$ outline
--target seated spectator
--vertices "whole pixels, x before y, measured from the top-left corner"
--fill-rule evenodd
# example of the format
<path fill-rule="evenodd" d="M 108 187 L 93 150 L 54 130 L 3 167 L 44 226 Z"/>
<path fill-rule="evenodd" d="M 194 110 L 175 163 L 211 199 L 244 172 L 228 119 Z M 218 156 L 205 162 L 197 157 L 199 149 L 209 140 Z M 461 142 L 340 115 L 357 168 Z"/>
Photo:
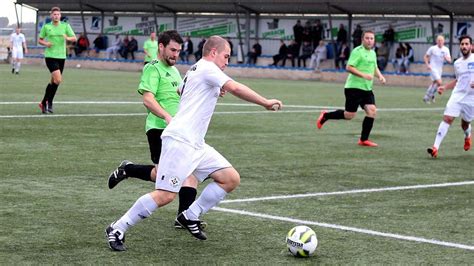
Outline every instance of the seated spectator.
<path fill-rule="evenodd" d="M 184 41 L 180 55 L 181 60 L 187 63 L 189 62 L 189 57 L 192 53 L 193 55 L 193 43 L 190 37 L 188 36 L 187 36 L 185 41 Z"/>
<path fill-rule="evenodd" d="M 388 63 L 389 54 L 389 50 L 384 41 L 382 41 L 376 52 L 377 58 L 377 64 L 380 71 L 384 71 Z"/>
<path fill-rule="evenodd" d="M 287 56 L 288 52 L 288 48 L 285 43 L 283 39 L 281 39 L 280 42 L 280 46 L 278 54 L 274 55 L 273 58 L 273 63 L 269 65 L 272 66 L 277 66 L 278 62 L 280 61 L 284 62 L 280 65 L 283 66 L 285 66 Z"/>
<path fill-rule="evenodd" d="M 124 39 L 123 39 L 118 52 L 124 59 L 127 59 L 128 53 L 128 45 L 130 40 L 128 35 L 126 35 Z"/>
<path fill-rule="evenodd" d="M 93 42 L 94 44 L 94 49 L 97 57 L 98 53 L 99 55 L 100 50 L 105 50 L 106 48 L 105 40 L 102 34 L 99 34 Z"/>
<path fill-rule="evenodd" d="M 111 46 L 106 49 L 107 57 L 107 59 L 110 59 L 113 53 L 114 56 L 114 59 L 117 59 L 117 55 L 122 43 L 121 39 L 118 33 L 115 37 L 115 39 Z"/>
<path fill-rule="evenodd" d="M 398 48 L 397 48 L 395 53 L 395 57 L 392 61 L 393 67 L 397 74 L 404 72 L 403 64 L 405 56 L 405 49 L 402 43 L 400 43 Z"/>
<path fill-rule="evenodd" d="M 74 51 L 75 53 L 75 50 L 76 42 L 66 41 L 67 56 L 70 58 L 70 56 L 71 58 Z"/>
<path fill-rule="evenodd" d="M 299 50 L 300 46 L 296 42 L 295 40 L 292 40 L 289 45 L 288 48 L 287 58 L 291 60 L 292 67 L 295 67 L 295 59 L 297 59 L 299 55 Z M 283 65 L 284 67 L 284 64 Z"/>
<path fill-rule="evenodd" d="M 320 71 L 320 64 L 322 61 L 327 59 L 327 50 L 325 42 L 322 40 L 321 40 L 311 56 L 310 68 L 314 68 L 316 72 L 317 71 Z"/>
<path fill-rule="evenodd" d="M 404 43 L 404 52 L 405 54 L 403 62 L 405 73 L 409 73 L 409 71 L 410 63 L 414 62 L 414 50 L 409 43 Z"/>
<path fill-rule="evenodd" d="M 339 69 L 345 69 L 346 65 L 346 61 L 348 60 L 350 54 L 350 50 L 346 43 L 342 43 L 342 45 L 338 51 L 336 55 L 336 68 Z"/>
<path fill-rule="evenodd" d="M 134 54 L 138 49 L 138 44 L 136 39 L 132 36 L 131 37 L 126 49 L 125 59 L 128 59 L 128 53 L 132 54 L 131 55 L 131 59 L 134 60 L 135 60 Z"/>
<path fill-rule="evenodd" d="M 247 64 L 251 64 L 256 65 L 258 57 L 261 56 L 262 52 L 262 47 L 259 43 L 259 41 L 260 40 L 256 39 L 256 43 L 253 45 L 251 50 L 248 54 L 248 57 Z"/>
<path fill-rule="evenodd" d="M 203 47 L 205 42 L 207 41 L 205 40 L 207 39 L 203 38 L 202 39 L 199 43 L 197 47 L 197 51 L 194 53 L 196 62 L 202 58 Z"/>
<path fill-rule="evenodd" d="M 302 48 L 302 53 L 298 58 L 298 67 L 301 67 L 301 61 L 303 61 L 303 65 L 305 69 L 306 67 L 306 60 L 311 57 L 313 50 L 310 42 L 304 40 Z"/>
<path fill-rule="evenodd" d="M 87 38 L 82 32 L 76 42 L 75 48 L 74 48 L 76 56 L 79 57 L 82 53 L 82 52 L 86 51 L 88 55 L 88 49 L 90 45 L 88 38 Z"/>

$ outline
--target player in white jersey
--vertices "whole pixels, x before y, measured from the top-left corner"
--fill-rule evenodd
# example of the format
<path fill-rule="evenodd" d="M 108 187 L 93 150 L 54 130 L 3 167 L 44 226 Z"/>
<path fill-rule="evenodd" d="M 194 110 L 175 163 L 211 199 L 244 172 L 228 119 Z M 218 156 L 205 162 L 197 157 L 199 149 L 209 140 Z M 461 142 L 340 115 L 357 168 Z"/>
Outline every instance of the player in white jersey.
<path fill-rule="evenodd" d="M 427 149 L 428 153 L 435 159 L 438 155 L 439 146 L 446 135 L 450 126 L 456 117 L 461 116 L 461 126 L 464 132 L 465 141 L 464 142 L 464 150 L 467 151 L 471 148 L 471 124 L 474 114 L 474 56 L 471 52 L 472 44 L 472 39 L 469 35 L 464 35 L 459 38 L 462 57 L 456 60 L 454 64 L 456 79 L 443 86 L 438 87 L 438 91 L 441 95 L 446 89 L 454 89 L 445 108 L 443 120 L 440 124 L 438 129 L 433 147 Z"/>
<path fill-rule="evenodd" d="M 23 52 L 28 53 L 28 51 L 25 37 L 23 33 L 21 33 L 21 28 L 17 26 L 15 33 L 12 33 L 10 37 L 10 44 L 12 52 L 12 62 L 11 60 L 12 68 L 12 74 L 14 73 L 19 74 L 19 73 L 21 66 L 21 61 L 23 58 Z"/>
<path fill-rule="evenodd" d="M 442 85 L 442 74 L 443 66 L 445 61 L 451 64 L 451 58 L 449 49 L 444 45 L 445 40 L 442 35 L 438 35 L 436 41 L 436 45 L 430 47 L 427 51 L 424 57 L 424 61 L 430 71 L 430 75 L 432 82 L 426 91 L 423 101 L 428 104 L 435 101 L 435 96 L 438 87 Z"/>
<path fill-rule="evenodd" d="M 107 228 L 106 232 L 110 248 L 115 251 L 124 251 L 125 247 L 123 243 L 125 233 L 129 227 L 150 216 L 158 207 L 162 207 L 174 200 L 184 180 L 192 174 L 201 182 L 209 177 L 215 180 L 204 188 L 199 198 L 186 210 L 176 217 L 176 221 L 184 227 L 195 237 L 201 240 L 208 239 L 201 227 L 199 217 L 218 204 L 227 194 L 235 189 L 240 183 L 240 175 L 224 157 L 213 148 L 205 143 L 204 139 L 219 96 L 222 92 L 228 92 L 242 99 L 262 106 L 269 110 L 279 110 L 282 106 L 282 102 L 275 99 L 267 99 L 261 96 L 246 86 L 231 79 L 223 71 L 229 63 L 230 53 L 229 43 L 224 39 L 218 36 L 211 36 L 203 46 L 203 58 L 190 68 L 180 87 L 181 98 L 178 111 L 162 134 L 162 150 L 160 158 L 160 166 L 157 171 L 156 190 L 139 198 L 131 208 L 122 217 Z"/>

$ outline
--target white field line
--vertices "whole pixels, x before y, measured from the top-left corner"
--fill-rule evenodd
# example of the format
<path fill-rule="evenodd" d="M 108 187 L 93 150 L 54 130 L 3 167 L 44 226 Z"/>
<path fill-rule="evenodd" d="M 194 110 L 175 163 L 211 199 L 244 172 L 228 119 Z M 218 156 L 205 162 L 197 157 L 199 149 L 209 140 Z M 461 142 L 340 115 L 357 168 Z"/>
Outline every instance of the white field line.
<path fill-rule="evenodd" d="M 328 196 L 363 193 L 369 193 L 378 192 L 393 191 L 408 190 L 421 189 L 436 188 L 456 186 L 474 185 L 474 181 L 465 181 L 461 182 L 443 183 L 435 184 L 415 185 L 409 186 L 405 186 L 387 187 L 367 189 L 362 189 L 342 191 L 330 192 L 310 193 L 304 194 L 284 195 L 263 197 L 249 198 L 240 199 L 226 200 L 220 202 L 221 204 L 230 203 L 235 203 L 250 202 L 272 200 L 290 199 L 299 198 L 315 197 Z"/>
<path fill-rule="evenodd" d="M 437 240 L 433 239 L 427 239 L 418 237 L 402 235 L 371 230 L 340 225 L 332 224 L 303 220 L 287 217 L 278 216 L 265 214 L 232 209 L 216 207 L 214 207 L 213 210 L 218 211 L 242 215 L 261 218 L 293 223 L 296 224 L 302 224 L 311 225 L 328 228 L 339 230 L 348 231 L 382 237 L 391 238 L 402 240 L 425 243 L 468 250 L 474 250 L 474 246 Z"/>
<path fill-rule="evenodd" d="M 113 105 L 119 105 L 144 104 L 139 101 L 57 101 L 56 104 L 72 104 L 70 105 L 79 104 L 77 105 L 84 104 Z M 420 108 L 381 108 L 377 110 L 382 111 L 433 111 L 444 110 L 444 108 L 438 107 L 429 108 L 427 107 Z M 323 109 L 330 109 L 328 110 L 337 109 L 341 109 L 345 107 L 341 106 L 332 106 L 298 105 L 284 105 L 284 108 L 293 108 L 316 109 L 318 110 Z M 260 107 L 254 104 L 244 103 L 217 103 L 218 106 L 232 106 L 255 107 Z M 24 105 L 37 104 L 37 102 L 0 102 L 0 105 Z"/>

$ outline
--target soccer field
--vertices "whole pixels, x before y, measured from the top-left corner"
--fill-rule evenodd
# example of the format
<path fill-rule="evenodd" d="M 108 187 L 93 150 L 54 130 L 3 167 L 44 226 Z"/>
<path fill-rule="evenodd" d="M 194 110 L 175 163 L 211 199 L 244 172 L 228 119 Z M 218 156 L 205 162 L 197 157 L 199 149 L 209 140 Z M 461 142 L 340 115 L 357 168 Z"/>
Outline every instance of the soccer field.
<path fill-rule="evenodd" d="M 127 252 L 115 253 L 109 250 L 104 235 L 104 227 L 125 213 L 137 198 L 153 189 L 155 185 L 135 179 L 126 180 L 110 191 L 107 186 L 108 175 L 124 158 L 139 163 L 150 163 L 148 145 L 144 131 L 145 110 L 136 91 L 140 73 L 67 68 L 56 98 L 55 115 L 42 115 L 37 105 L 42 97 L 50 75 L 45 67 L 24 66 L 20 75 L 11 75 L 9 65 L 0 65 L 0 225 L 0 264 L 192 264 L 196 265 L 221 264 L 441 264 L 446 265 L 473 264 L 474 257 L 474 151 L 463 151 L 463 136 L 459 119 L 455 121 L 442 145 L 437 159 L 430 158 L 425 149 L 432 145 L 449 93 L 440 97 L 435 105 L 423 105 L 424 88 L 404 88 L 376 85 L 374 90 L 379 111 L 371 137 L 380 146 L 376 148 L 359 147 L 357 143 L 364 114 L 360 113 L 353 121 L 330 121 L 319 131 L 314 122 L 323 108 L 331 110 L 344 105 L 343 85 L 310 81 L 237 79 L 265 96 L 280 99 L 286 104 L 282 112 L 269 112 L 260 107 L 246 103 L 229 94 L 220 100 L 205 141 L 224 155 L 241 174 L 241 185 L 216 208 L 201 218 L 208 223 L 208 241 L 197 241 L 186 231 L 174 229 L 173 224 L 177 208 L 177 201 L 156 211 L 153 215 L 127 231 Z M 290 229 L 299 224 L 309 225 L 316 233 L 320 242 L 315 256 L 305 259 L 294 258 L 286 249 L 285 236 Z"/>

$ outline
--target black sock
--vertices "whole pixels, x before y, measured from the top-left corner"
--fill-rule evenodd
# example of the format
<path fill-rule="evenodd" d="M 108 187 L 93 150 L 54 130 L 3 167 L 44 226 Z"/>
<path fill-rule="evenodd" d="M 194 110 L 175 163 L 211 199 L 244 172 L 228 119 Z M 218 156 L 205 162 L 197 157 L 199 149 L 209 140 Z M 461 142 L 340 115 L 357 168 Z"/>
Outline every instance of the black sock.
<path fill-rule="evenodd" d="M 374 120 L 374 118 L 368 117 L 366 116 L 363 121 L 362 127 L 361 138 L 359 138 L 363 141 L 368 140 L 369 136 L 373 126 Z"/>
<path fill-rule="evenodd" d="M 48 84 L 45 90 L 45 93 L 42 101 L 41 102 L 46 109 L 46 101 L 49 101 L 50 96 L 52 92 L 52 84 Z"/>
<path fill-rule="evenodd" d="M 129 164 L 125 166 L 125 172 L 128 178 L 129 177 L 136 178 L 144 180 L 153 182 L 151 179 L 151 174 L 152 170 L 156 167 L 153 165 L 143 165 Z"/>
<path fill-rule="evenodd" d="M 181 187 L 181 188 L 179 192 L 179 203 L 178 214 L 188 209 L 191 204 L 195 201 L 197 193 L 197 191 L 195 188 L 191 187 Z"/>
<path fill-rule="evenodd" d="M 54 98 L 59 85 L 54 83 L 50 84 L 49 85 L 51 89 L 50 89 L 51 91 L 49 96 L 48 99 L 47 98 L 49 108 L 52 108 L 53 104 L 53 100 Z"/>
<path fill-rule="evenodd" d="M 340 110 L 340 109 L 335 111 L 327 113 L 324 116 L 324 121 L 332 119 L 337 120 L 344 119 L 344 110 Z"/>

